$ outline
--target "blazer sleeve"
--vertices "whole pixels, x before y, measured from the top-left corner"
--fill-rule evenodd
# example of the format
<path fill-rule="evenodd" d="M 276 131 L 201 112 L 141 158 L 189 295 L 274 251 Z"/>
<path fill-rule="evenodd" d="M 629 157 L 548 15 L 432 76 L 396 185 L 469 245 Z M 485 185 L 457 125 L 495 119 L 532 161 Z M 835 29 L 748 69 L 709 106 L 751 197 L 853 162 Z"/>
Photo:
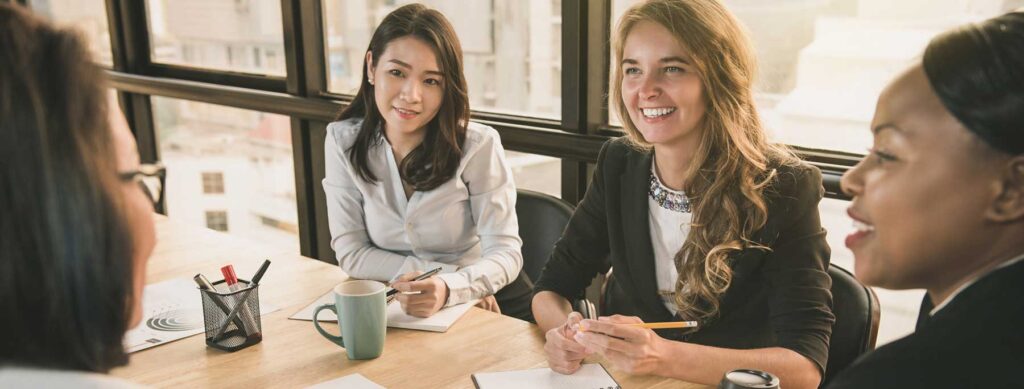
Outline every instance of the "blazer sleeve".
<path fill-rule="evenodd" d="M 820 172 L 816 168 L 804 165 L 797 169 L 781 174 L 779 178 L 779 206 L 775 210 L 778 214 L 769 216 L 779 217 L 781 222 L 771 254 L 765 265 L 766 278 L 772 293 L 770 299 L 770 321 L 779 345 L 803 355 L 815 363 L 824 375 L 830 338 L 835 318 L 832 311 L 831 279 L 827 272 L 829 264 L 830 250 L 825 238 L 827 232 L 821 227 L 818 205 L 824 194 Z"/>
<path fill-rule="evenodd" d="M 606 187 L 607 161 L 616 140 L 609 140 L 602 147 L 591 183 L 584 197 L 575 210 L 561 238 L 557 241 L 551 256 L 535 286 L 535 292 L 544 291 L 552 291 L 570 300 L 582 298 L 587 287 L 596 275 L 606 273 L 610 267 L 606 201 L 605 191 Z"/>
<path fill-rule="evenodd" d="M 516 192 L 512 172 L 505 159 L 505 155 L 497 131 L 491 130 L 484 136 L 480 147 L 467 157 L 467 165 L 462 175 L 469 193 L 469 202 L 481 247 L 481 258 L 473 264 L 459 268 L 457 272 L 438 275 L 449 287 L 449 297 L 446 306 L 463 303 L 467 301 L 492 295 L 516 279 L 523 266 L 522 243 L 518 233 L 519 229 L 515 210 Z"/>

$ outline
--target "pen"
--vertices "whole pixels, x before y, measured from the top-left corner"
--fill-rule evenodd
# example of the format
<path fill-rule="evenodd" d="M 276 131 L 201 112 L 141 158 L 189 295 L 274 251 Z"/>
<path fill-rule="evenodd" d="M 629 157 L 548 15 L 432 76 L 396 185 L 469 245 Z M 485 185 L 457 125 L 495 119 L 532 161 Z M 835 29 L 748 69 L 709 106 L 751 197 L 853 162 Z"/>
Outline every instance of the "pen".
<path fill-rule="evenodd" d="M 614 323 L 612 324 L 626 325 L 638 328 L 659 329 L 667 329 L 690 328 L 697 327 L 698 325 L 697 321 L 679 321 L 677 322 L 664 322 L 642 323 Z M 587 331 L 587 329 L 581 322 L 580 331 Z"/>
<path fill-rule="evenodd" d="M 253 284 L 259 284 L 259 282 L 265 273 L 269 266 L 271 262 L 269 260 L 265 260 L 260 267 L 256 273 L 251 279 Z"/>
<path fill-rule="evenodd" d="M 209 281 L 205 276 L 200 273 L 195 275 L 193 279 L 197 284 L 201 290 L 211 291 L 215 293 L 217 292 L 216 288 Z M 215 297 L 209 297 L 210 300 L 222 311 L 226 314 L 229 314 L 231 309 L 219 298 Z M 236 318 L 234 321 L 235 325 L 242 329 L 243 324 L 241 320 Z"/>
<path fill-rule="evenodd" d="M 408 282 L 420 281 L 428 278 L 436 274 L 442 270 L 442 267 L 437 268 L 433 269 L 422 274 L 416 277 L 412 280 Z M 397 289 L 392 288 L 386 292 L 386 297 L 390 297 L 395 294 L 399 291 Z"/>
<path fill-rule="evenodd" d="M 253 285 L 258 285 L 259 280 L 262 278 L 270 264 L 270 260 L 265 260 L 258 270 L 251 281 L 249 290 L 240 295 L 238 300 L 235 305 L 228 314 L 228 316 L 219 327 L 219 329 L 212 339 L 215 341 L 221 337 L 227 329 L 229 323 L 240 313 L 245 322 L 250 330 L 255 332 L 257 327 L 255 320 L 251 315 L 249 311 L 239 311 L 245 304 L 249 296 L 253 290 Z M 233 292 L 241 289 L 242 287 L 238 282 L 233 266 L 229 264 L 221 268 L 222 273 L 225 278 L 225 282 Z M 243 332 L 248 333 L 244 327 L 239 327 Z"/>

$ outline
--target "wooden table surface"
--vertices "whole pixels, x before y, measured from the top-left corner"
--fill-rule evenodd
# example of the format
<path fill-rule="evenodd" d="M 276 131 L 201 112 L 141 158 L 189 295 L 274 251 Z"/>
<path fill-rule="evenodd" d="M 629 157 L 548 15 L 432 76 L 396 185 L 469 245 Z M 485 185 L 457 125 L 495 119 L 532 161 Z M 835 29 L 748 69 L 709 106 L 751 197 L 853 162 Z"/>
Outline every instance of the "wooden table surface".
<path fill-rule="evenodd" d="M 260 300 L 280 307 L 278 311 L 262 316 L 263 342 L 233 353 L 207 348 L 201 334 L 132 354 L 129 366 L 114 370 L 112 374 L 137 383 L 160 387 L 180 386 L 217 388 L 248 387 L 302 387 L 356 373 L 388 388 L 473 388 L 471 373 L 546 367 L 542 333 L 535 325 L 474 307 L 445 333 L 440 333 L 388 328 L 383 356 L 369 361 L 352 361 L 347 358 L 344 349 L 319 336 L 311 322 L 286 319 L 348 277 L 338 267 L 279 249 L 272 249 L 233 236 L 179 223 L 158 215 L 156 219 L 158 243 L 147 268 L 147 284 L 175 278 L 190 278 L 200 271 L 211 279 L 219 279 L 219 267 L 231 262 L 241 278 L 248 278 L 265 258 L 273 262 L 261 283 Z M 702 386 L 651 376 L 635 376 L 609 369 L 623 388 L 697 388 Z M 329 323 L 326 327 L 337 334 L 337 326 Z"/>

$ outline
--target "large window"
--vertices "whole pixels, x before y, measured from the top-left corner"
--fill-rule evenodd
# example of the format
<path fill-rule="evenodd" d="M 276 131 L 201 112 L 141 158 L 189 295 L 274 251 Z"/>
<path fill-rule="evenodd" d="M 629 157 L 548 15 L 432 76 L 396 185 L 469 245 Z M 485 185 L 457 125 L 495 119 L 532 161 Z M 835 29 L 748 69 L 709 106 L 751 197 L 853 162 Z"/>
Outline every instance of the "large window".
<path fill-rule="evenodd" d="M 78 30 L 81 35 L 85 38 L 98 63 L 110 66 L 112 65 L 112 58 L 111 43 L 104 0 L 30 0 L 29 4 L 33 10 L 59 24 L 70 26 Z"/>
<path fill-rule="evenodd" d="M 759 64 L 759 75 L 756 87 L 758 108 L 774 140 L 784 143 L 812 148 L 864 153 L 871 143 L 869 128 L 876 101 L 883 87 L 901 71 L 917 61 L 930 38 L 957 25 L 994 16 L 1022 5 L 1020 1 L 966 0 L 832 0 L 725 0 L 726 4 L 746 27 L 753 41 Z M 613 27 L 624 10 L 639 0 L 613 0 Z"/>
<path fill-rule="evenodd" d="M 197 225 L 224 226 L 226 231 L 279 247 L 298 249 L 296 199 L 290 123 L 288 117 L 209 104 L 159 97 L 153 97 L 152 103 L 161 158 L 167 169 L 166 205 L 168 217 Z M 231 228 L 226 230 L 229 219 Z"/>
<path fill-rule="evenodd" d="M 146 4 L 149 15 L 152 57 L 153 63 L 164 63 L 245 73 L 263 74 L 281 76 L 285 75 L 285 55 L 282 29 L 281 6 L 280 1 L 256 0 L 148 0 Z"/>
<path fill-rule="evenodd" d="M 551 118 L 559 118 L 561 110 L 561 0 L 505 0 L 481 1 L 447 0 L 418 1 L 441 11 L 455 27 L 464 53 L 464 63 L 472 109 Z M 331 91 L 343 94 L 355 94 L 361 79 L 366 50 L 375 28 L 388 13 L 403 5 L 418 2 L 405 0 L 325 0 L 323 12 L 325 21 L 325 48 L 328 58 L 329 87 Z"/>

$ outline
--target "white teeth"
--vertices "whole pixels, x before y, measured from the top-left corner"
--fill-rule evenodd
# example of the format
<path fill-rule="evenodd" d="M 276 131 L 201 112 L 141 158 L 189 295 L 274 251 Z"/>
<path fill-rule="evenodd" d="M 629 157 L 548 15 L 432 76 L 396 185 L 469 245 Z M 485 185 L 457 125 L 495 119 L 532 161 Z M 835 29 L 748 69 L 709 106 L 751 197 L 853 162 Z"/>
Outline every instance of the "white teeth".
<path fill-rule="evenodd" d="M 873 232 L 876 228 L 872 225 L 866 224 L 866 223 L 855 220 L 853 222 L 853 227 L 860 232 Z"/>
<path fill-rule="evenodd" d="M 663 116 L 671 113 L 675 111 L 675 108 L 652 108 L 648 109 L 646 108 L 641 110 L 644 116 L 652 118 L 657 117 Z"/>
<path fill-rule="evenodd" d="M 400 108 L 396 108 L 396 110 L 403 114 L 415 114 L 415 112 L 413 111 L 405 110 Z"/>

